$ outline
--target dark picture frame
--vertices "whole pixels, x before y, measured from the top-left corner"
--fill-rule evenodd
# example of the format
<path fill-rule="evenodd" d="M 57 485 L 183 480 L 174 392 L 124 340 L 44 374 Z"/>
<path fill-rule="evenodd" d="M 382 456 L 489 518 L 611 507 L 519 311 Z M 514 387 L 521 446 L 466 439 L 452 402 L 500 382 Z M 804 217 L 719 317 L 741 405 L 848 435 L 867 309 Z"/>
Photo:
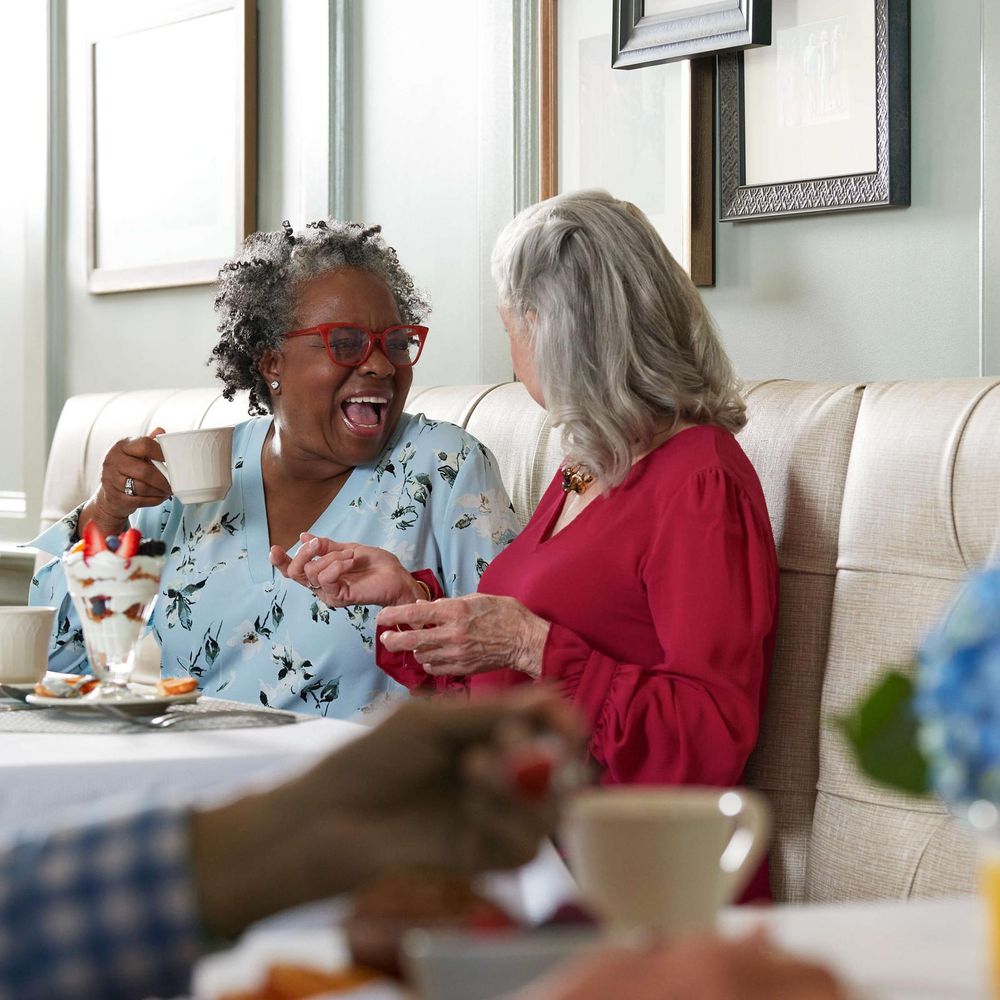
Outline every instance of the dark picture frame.
<path fill-rule="evenodd" d="M 750 47 L 769 44 L 771 39 L 771 0 L 734 0 L 726 8 L 711 10 L 706 2 L 681 4 L 676 12 L 646 15 L 647 0 L 613 0 L 613 67 L 623 69 L 636 68 L 700 56 L 740 50 Z"/>
<path fill-rule="evenodd" d="M 746 121 L 744 59 L 742 52 L 719 57 L 720 221 L 739 221 L 867 208 L 906 206 L 910 204 L 909 0 L 873 0 L 875 24 L 874 76 L 875 170 L 864 172 L 803 177 L 778 183 L 747 184 L 746 141 L 755 123 Z"/>
<path fill-rule="evenodd" d="M 162 10 L 142 9 L 114 32 L 92 40 L 89 46 L 87 221 L 88 291 L 95 294 L 214 283 L 221 265 L 256 227 L 257 165 L 257 57 L 255 0 L 194 0 L 182 7 Z M 219 44 L 228 47 L 233 71 L 231 118 L 219 107 L 219 94 L 210 91 Z M 186 135 L 211 135 L 217 144 L 190 154 L 182 141 Z M 178 40 L 213 48 L 202 60 L 178 45 Z M 125 73 L 142 54 L 153 56 L 147 73 Z M 172 183 L 159 184 L 149 165 L 154 153 L 160 177 Z M 143 102 L 149 113 L 134 113 L 127 100 Z M 177 73 L 184 73 L 186 89 L 177 88 Z M 171 248 L 163 233 L 178 239 Z M 123 176 L 129 183 L 114 183 Z"/>
<path fill-rule="evenodd" d="M 715 186 L 714 182 L 716 77 L 714 56 L 691 60 L 690 70 L 691 121 L 690 148 L 690 275 L 695 286 L 711 287 L 715 282 Z M 559 105 L 558 82 L 558 0 L 542 0 L 540 10 L 540 198 L 545 199 L 559 193 L 558 161 Z"/>

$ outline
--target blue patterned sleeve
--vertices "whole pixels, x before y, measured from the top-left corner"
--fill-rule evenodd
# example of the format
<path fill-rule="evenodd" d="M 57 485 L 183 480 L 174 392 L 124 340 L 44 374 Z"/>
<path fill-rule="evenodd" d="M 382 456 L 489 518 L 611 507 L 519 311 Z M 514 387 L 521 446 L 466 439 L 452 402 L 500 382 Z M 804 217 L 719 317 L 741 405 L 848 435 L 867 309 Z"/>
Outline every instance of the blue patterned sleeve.
<path fill-rule="evenodd" d="M 201 950 L 202 934 L 189 862 L 189 812 L 178 808 L 142 812 L 130 817 L 20 841 L 0 854 L 0 1000 L 51 1000 L 54 996 L 93 1000 L 177 995 L 187 990 L 191 966 Z"/>
<path fill-rule="evenodd" d="M 49 562 L 35 573 L 30 584 L 28 601 L 30 605 L 56 607 L 57 611 L 50 641 L 49 669 L 64 672 L 77 672 L 87 663 L 79 620 L 68 594 L 65 579 L 60 562 L 60 557 L 76 534 L 79 516 L 82 504 L 44 531 L 29 544 L 53 556 Z"/>
<path fill-rule="evenodd" d="M 494 457 L 487 448 L 474 439 L 465 435 L 465 442 L 456 454 L 448 454 L 442 465 L 454 470 L 448 502 L 435 512 L 435 524 L 442 564 L 436 569 L 445 593 L 451 597 L 476 592 L 483 572 L 495 556 L 516 536 L 518 524 Z"/>

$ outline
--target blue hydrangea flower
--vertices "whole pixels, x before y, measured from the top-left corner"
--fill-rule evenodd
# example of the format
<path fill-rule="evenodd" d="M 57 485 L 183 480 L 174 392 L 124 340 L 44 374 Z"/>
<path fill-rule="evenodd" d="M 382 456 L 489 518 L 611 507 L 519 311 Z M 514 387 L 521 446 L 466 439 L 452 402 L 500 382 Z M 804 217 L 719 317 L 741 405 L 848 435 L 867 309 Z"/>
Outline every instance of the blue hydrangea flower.
<path fill-rule="evenodd" d="M 963 588 L 943 623 L 926 639 L 918 654 L 917 693 L 914 708 L 920 723 L 919 744 L 929 761 L 934 788 L 944 800 L 957 805 L 983 798 L 1000 805 L 1000 567 L 974 574 Z"/>

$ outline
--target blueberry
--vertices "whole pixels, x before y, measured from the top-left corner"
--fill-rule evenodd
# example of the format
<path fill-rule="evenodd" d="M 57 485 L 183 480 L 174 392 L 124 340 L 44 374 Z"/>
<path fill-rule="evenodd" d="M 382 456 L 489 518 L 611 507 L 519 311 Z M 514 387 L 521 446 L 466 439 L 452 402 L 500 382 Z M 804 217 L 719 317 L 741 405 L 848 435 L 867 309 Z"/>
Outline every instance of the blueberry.
<path fill-rule="evenodd" d="M 120 547 L 120 540 L 118 536 L 110 535 L 105 540 L 106 546 L 111 552 L 115 552 Z"/>
<path fill-rule="evenodd" d="M 101 616 L 105 614 L 107 597 L 95 597 L 91 599 L 91 610 L 94 615 Z"/>

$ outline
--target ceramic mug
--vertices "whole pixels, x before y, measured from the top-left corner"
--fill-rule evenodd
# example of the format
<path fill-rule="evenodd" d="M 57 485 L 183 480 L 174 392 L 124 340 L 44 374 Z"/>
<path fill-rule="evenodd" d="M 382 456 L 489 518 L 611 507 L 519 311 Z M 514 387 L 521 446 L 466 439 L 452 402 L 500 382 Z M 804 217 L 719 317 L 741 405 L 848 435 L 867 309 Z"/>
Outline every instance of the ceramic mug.
<path fill-rule="evenodd" d="M 163 452 L 165 462 L 153 460 L 153 464 L 169 481 L 173 496 L 185 504 L 219 501 L 226 496 L 231 486 L 232 468 L 231 454 L 233 427 L 218 427 L 160 434 L 156 439 Z"/>
<path fill-rule="evenodd" d="M 51 607 L 5 606 L 0 608 L 0 683 L 15 684 L 32 684 L 40 680 L 46 674 L 49 643 L 56 608 Z"/>
<path fill-rule="evenodd" d="M 736 898 L 753 875 L 765 851 L 770 829 L 770 812 L 763 798 L 748 790 L 684 786 L 678 787 L 620 787 L 589 790 L 574 797 L 567 805 L 563 838 L 570 865 L 584 899 L 615 932 L 651 931 L 668 934 L 711 929 L 719 909 Z"/>

